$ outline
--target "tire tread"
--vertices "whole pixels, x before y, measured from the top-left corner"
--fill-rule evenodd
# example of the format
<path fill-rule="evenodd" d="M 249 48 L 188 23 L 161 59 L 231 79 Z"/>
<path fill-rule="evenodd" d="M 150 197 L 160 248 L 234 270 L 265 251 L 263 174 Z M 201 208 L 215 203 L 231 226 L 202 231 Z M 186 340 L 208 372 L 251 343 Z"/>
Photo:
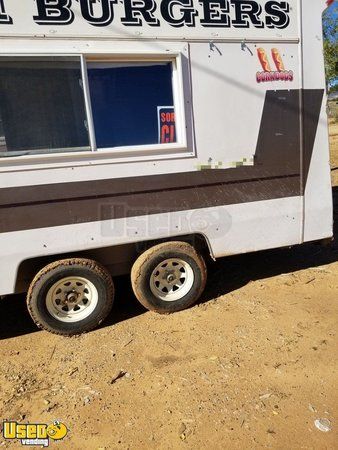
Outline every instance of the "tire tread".
<path fill-rule="evenodd" d="M 79 334 L 90 331 L 97 327 L 105 318 L 109 313 L 112 307 L 112 301 L 109 305 L 109 307 L 105 312 L 105 316 L 100 320 L 84 331 L 79 333 L 74 333 L 70 331 L 68 333 L 59 331 L 47 325 L 41 323 L 37 312 L 33 306 L 32 300 L 36 286 L 44 276 L 48 274 L 49 272 L 62 265 L 67 266 L 79 265 L 88 269 L 94 272 L 102 278 L 106 284 L 108 293 L 108 294 L 112 299 L 114 296 L 114 287 L 112 279 L 106 268 L 99 263 L 93 260 L 82 258 L 68 258 L 61 260 L 55 261 L 49 264 L 40 270 L 33 279 L 29 287 L 26 298 L 26 302 L 29 313 L 35 323 L 39 328 L 57 335 L 68 336 Z"/>

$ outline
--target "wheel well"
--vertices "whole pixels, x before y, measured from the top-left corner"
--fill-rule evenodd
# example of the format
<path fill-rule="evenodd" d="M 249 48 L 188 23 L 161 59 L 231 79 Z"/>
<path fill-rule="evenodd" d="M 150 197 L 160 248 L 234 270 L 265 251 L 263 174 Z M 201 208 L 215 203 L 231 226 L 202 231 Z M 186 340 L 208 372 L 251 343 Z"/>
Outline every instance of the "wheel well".
<path fill-rule="evenodd" d="M 110 271 L 113 276 L 123 275 L 129 273 L 133 263 L 138 256 L 146 250 L 154 245 L 164 242 L 173 241 L 184 241 L 191 245 L 204 257 L 206 261 L 213 258 L 209 244 L 205 236 L 200 234 L 190 234 L 192 235 L 174 236 L 167 238 L 145 241 L 129 244 L 125 244 L 108 247 L 79 251 L 75 251 L 70 253 L 55 254 L 27 259 L 21 262 L 18 268 L 15 289 L 15 293 L 26 292 L 30 283 L 34 277 L 43 267 L 52 262 L 57 260 L 76 257 L 92 259 L 102 264 Z"/>

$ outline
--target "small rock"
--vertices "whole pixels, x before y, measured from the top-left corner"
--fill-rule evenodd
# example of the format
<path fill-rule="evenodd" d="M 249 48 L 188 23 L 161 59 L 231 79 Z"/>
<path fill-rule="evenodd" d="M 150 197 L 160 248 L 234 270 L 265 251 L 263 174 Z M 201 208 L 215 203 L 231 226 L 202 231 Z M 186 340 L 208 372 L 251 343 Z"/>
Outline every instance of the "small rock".
<path fill-rule="evenodd" d="M 272 393 L 265 393 L 267 394 L 263 394 L 258 397 L 262 400 L 270 398 L 272 395 Z"/>
<path fill-rule="evenodd" d="M 310 411 L 312 412 L 316 412 L 316 408 L 311 404 L 308 405 Z"/>
<path fill-rule="evenodd" d="M 321 419 L 316 419 L 314 422 L 315 427 L 319 430 L 323 432 L 327 432 L 331 431 L 331 423 L 328 419 L 324 418 L 319 418 Z"/>
<path fill-rule="evenodd" d="M 83 404 L 86 405 L 90 403 L 91 401 L 90 397 L 89 396 L 85 396 L 83 399 Z"/>
<path fill-rule="evenodd" d="M 57 407 L 58 407 L 58 404 L 56 403 L 53 404 L 47 407 L 45 411 L 48 412 L 50 412 Z"/>
<path fill-rule="evenodd" d="M 185 424 L 183 423 L 182 423 L 179 428 L 179 435 L 181 440 L 184 441 L 187 437 L 187 428 Z"/>
<path fill-rule="evenodd" d="M 180 435 L 185 432 L 187 427 L 185 427 L 187 426 L 183 423 L 182 422 L 179 428 L 179 433 Z"/>

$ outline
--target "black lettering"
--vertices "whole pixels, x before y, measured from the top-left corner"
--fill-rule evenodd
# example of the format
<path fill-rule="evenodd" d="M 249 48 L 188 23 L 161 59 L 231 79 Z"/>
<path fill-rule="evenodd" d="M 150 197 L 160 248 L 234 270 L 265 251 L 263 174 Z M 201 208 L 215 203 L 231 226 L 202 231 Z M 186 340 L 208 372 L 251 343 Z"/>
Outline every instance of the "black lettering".
<path fill-rule="evenodd" d="M 290 10 L 289 3 L 285 2 L 273 1 L 268 1 L 265 6 L 265 10 L 267 15 L 266 18 L 266 26 L 269 28 L 277 28 L 282 29 L 287 27 L 290 23 L 290 19 L 288 14 Z"/>
<path fill-rule="evenodd" d="M 13 24 L 13 21 L 11 17 L 6 13 L 5 9 L 4 0 L 0 0 L 0 24 Z"/>
<path fill-rule="evenodd" d="M 143 23 L 141 18 L 143 18 L 148 25 L 155 26 L 160 26 L 159 20 L 155 18 L 153 14 L 156 9 L 156 4 L 154 0 L 125 0 L 124 3 L 125 13 L 125 17 L 120 18 L 122 23 L 127 26 L 142 26 Z"/>
<path fill-rule="evenodd" d="M 71 0 L 36 0 L 38 12 L 38 15 L 33 17 L 36 23 L 40 25 L 67 25 L 72 23 L 74 19 L 74 13 L 70 10 L 71 4 Z"/>
<path fill-rule="evenodd" d="M 114 16 L 113 4 L 117 4 L 117 0 L 80 0 L 81 8 L 81 12 L 84 19 L 90 24 L 94 26 L 106 26 L 112 23 Z M 97 3 L 102 4 L 97 8 L 95 7 Z M 97 15 L 97 10 L 98 8 L 101 14 Z"/>
<path fill-rule="evenodd" d="M 263 28 L 264 24 L 259 17 L 262 12 L 262 7 L 256 1 L 248 0 L 231 0 L 231 4 L 235 9 L 235 18 L 232 22 L 232 26 L 239 28 L 249 28 L 250 24 L 248 18 L 252 24 L 257 28 Z"/>
<path fill-rule="evenodd" d="M 195 17 L 198 13 L 193 6 L 193 0 L 162 0 L 161 5 L 161 13 L 165 21 L 167 21 L 171 26 L 176 27 L 181 27 L 185 25 L 190 27 L 195 25 Z M 180 15 L 179 17 L 175 17 L 175 7 L 178 7 Z"/>
<path fill-rule="evenodd" d="M 203 7 L 203 13 L 204 17 L 200 21 L 201 25 L 205 27 L 230 27 L 229 12 L 229 5 L 228 1 L 224 0 L 200 0 L 199 2 Z"/>

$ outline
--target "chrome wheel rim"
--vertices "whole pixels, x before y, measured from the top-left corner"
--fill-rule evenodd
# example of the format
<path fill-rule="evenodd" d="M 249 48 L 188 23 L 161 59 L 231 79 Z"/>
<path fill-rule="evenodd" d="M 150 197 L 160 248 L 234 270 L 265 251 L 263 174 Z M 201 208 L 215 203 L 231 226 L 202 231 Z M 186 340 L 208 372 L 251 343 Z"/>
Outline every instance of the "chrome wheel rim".
<path fill-rule="evenodd" d="M 48 311 L 51 316 L 59 321 L 69 323 L 78 322 L 90 316 L 96 307 L 98 302 L 98 292 L 94 284 L 87 279 L 82 277 L 72 276 L 74 277 L 66 277 L 54 283 L 48 291 L 46 298 L 46 306 Z"/>
<path fill-rule="evenodd" d="M 192 268 L 189 263 L 181 259 L 171 258 L 172 259 L 167 259 L 158 264 L 151 274 L 150 281 L 150 288 L 152 293 L 158 298 L 164 301 L 177 301 L 184 297 L 191 289 L 194 283 L 194 273 Z"/>

